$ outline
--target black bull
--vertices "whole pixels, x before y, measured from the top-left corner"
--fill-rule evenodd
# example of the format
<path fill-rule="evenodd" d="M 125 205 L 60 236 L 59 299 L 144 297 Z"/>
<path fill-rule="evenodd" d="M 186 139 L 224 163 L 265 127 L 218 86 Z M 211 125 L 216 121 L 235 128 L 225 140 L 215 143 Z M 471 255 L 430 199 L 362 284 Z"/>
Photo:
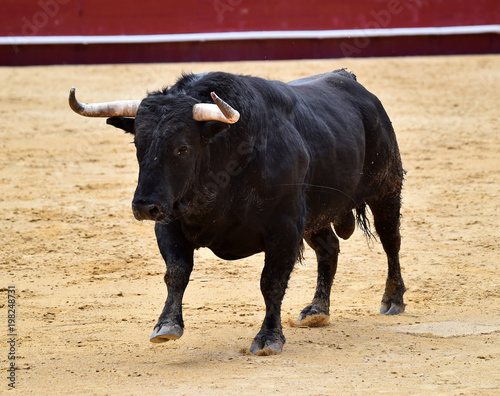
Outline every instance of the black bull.
<path fill-rule="evenodd" d="M 110 105 L 101 113 L 83 110 L 87 105 L 77 102 L 73 92 L 69 100 L 74 110 L 85 116 L 110 116 L 108 123 L 134 134 L 140 171 L 138 184 L 133 202 L 133 211 L 136 218 L 154 220 L 158 246 L 166 264 L 167 299 L 150 340 L 155 343 L 178 339 L 183 333 L 182 299 L 193 267 L 193 251 L 201 247 L 208 247 L 221 258 L 230 260 L 242 258 L 265 251 L 265 263 L 260 284 L 266 308 L 264 321 L 250 348 L 251 353 L 281 352 L 285 342 L 281 322 L 281 305 L 292 269 L 300 257 L 304 239 L 316 252 L 318 263 L 317 289 L 311 303 L 302 310 L 299 321 L 318 315 L 329 315 L 330 293 L 337 265 L 340 237 L 347 240 L 355 229 L 354 210 L 361 229 L 371 235 L 365 207 L 370 206 L 376 231 L 387 255 L 388 275 L 380 309 L 381 314 L 398 314 L 404 311 L 403 295 L 405 291 L 399 264 L 400 236 L 399 227 L 403 170 L 396 138 L 390 121 L 380 101 L 357 82 L 354 75 L 343 70 L 339 70 L 286 83 L 218 72 L 183 76 L 170 88 L 152 94 L 121 113 Z M 209 118 L 195 116 L 195 109 L 212 106 Z M 216 91 L 225 101 L 219 100 L 211 91 Z"/>

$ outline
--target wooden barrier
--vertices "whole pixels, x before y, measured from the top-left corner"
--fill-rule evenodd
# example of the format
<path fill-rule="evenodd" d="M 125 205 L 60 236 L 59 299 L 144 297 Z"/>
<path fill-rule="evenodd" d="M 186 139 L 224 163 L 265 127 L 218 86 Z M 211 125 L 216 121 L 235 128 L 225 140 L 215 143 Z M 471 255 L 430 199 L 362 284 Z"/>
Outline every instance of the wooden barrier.
<path fill-rule="evenodd" d="M 396 56 L 422 54 L 487 53 L 500 52 L 500 7 L 497 0 L 359 0 L 352 2 L 341 0 L 192 0 L 159 2 L 155 0 L 128 1 L 124 0 L 4 0 L 0 17 L 0 65 L 177 61 L 197 61 L 318 58 L 354 56 Z"/>

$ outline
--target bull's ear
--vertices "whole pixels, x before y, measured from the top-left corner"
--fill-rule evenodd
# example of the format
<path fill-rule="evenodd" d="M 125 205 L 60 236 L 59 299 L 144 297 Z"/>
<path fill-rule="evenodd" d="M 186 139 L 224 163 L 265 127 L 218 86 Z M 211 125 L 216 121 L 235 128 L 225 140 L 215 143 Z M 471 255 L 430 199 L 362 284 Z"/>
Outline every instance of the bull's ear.
<path fill-rule="evenodd" d="M 216 135 L 229 129 L 230 125 L 226 123 L 218 121 L 208 121 L 204 123 L 202 130 L 201 136 L 203 141 L 207 142 Z"/>
<path fill-rule="evenodd" d="M 106 123 L 115 127 L 123 130 L 128 133 L 135 134 L 135 118 L 123 117 L 112 117 L 107 119 Z"/>

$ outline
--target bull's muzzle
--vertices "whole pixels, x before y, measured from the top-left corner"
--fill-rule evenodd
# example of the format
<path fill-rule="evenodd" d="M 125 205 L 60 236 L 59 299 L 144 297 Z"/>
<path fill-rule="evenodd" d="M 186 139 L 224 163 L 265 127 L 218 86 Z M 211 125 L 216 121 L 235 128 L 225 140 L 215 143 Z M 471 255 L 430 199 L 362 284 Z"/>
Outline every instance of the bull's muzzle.
<path fill-rule="evenodd" d="M 152 203 L 140 202 L 135 202 L 135 200 L 132 204 L 132 208 L 134 216 L 137 220 L 145 220 L 160 221 L 164 214 L 160 205 Z"/>

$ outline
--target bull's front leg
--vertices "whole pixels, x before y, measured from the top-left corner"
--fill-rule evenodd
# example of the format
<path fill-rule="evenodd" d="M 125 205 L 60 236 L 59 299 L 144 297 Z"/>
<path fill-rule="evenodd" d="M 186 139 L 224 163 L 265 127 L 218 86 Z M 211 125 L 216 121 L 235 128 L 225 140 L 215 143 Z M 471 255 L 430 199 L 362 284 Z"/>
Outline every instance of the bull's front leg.
<path fill-rule="evenodd" d="M 294 233 L 287 238 L 283 238 L 283 231 L 291 228 L 295 228 L 294 225 L 287 224 L 277 234 L 282 236 L 278 242 L 273 238 L 268 239 L 269 248 L 265 249 L 265 265 L 261 277 L 260 287 L 265 301 L 266 313 L 263 323 L 260 330 L 252 342 L 250 349 L 251 353 L 259 355 L 266 355 L 280 353 L 282 350 L 286 340 L 282 330 L 281 315 L 281 305 L 287 286 L 289 278 L 299 254 L 301 246 L 301 236 Z"/>
<path fill-rule="evenodd" d="M 194 250 L 192 246 L 185 238 L 178 227 L 173 223 L 165 225 L 166 224 L 156 223 L 155 229 L 158 245 L 166 264 L 166 273 L 164 278 L 167 288 L 168 295 L 162 312 L 151 336 L 150 341 L 154 343 L 159 343 L 177 339 L 181 337 L 183 333 L 184 325 L 182 313 L 182 301 L 184 292 L 188 284 L 190 275 L 193 267 L 193 256 Z"/>

